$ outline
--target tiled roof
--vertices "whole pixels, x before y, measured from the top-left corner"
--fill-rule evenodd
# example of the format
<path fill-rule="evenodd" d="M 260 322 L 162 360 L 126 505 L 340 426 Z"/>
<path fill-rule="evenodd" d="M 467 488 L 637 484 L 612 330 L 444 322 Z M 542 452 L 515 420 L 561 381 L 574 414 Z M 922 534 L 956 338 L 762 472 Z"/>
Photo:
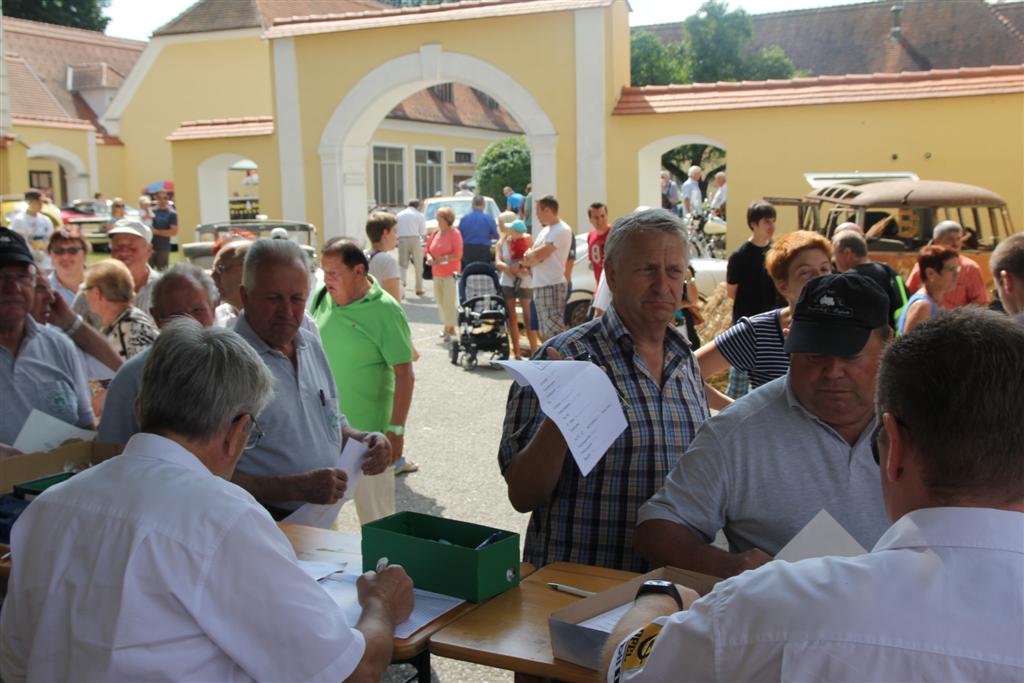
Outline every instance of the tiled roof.
<path fill-rule="evenodd" d="M 405 99 L 388 114 L 387 118 L 493 130 L 519 134 L 523 132 L 517 123 L 506 110 L 500 107 L 490 107 L 486 97 L 465 84 L 452 83 L 452 102 L 443 101 L 432 89 L 422 90 Z"/>
<path fill-rule="evenodd" d="M 124 81 L 125 75 L 119 72 L 107 63 L 93 63 L 91 64 L 71 65 L 72 73 L 72 90 L 77 91 L 92 88 L 118 88 Z"/>
<path fill-rule="evenodd" d="M 818 75 L 889 73 L 1024 63 L 1024 46 L 1019 19 L 1024 9 L 991 5 L 982 0 L 895 0 L 891 2 L 870 2 L 756 15 L 751 16 L 753 28 L 751 47 L 757 51 L 777 45 L 781 47 L 797 68 Z M 682 34 L 682 23 L 633 27 L 634 31 L 651 30 L 664 41 L 680 41 Z M 894 3 L 903 6 L 899 39 L 891 39 Z"/>
<path fill-rule="evenodd" d="M 12 124 L 17 125 L 51 128 L 59 128 L 85 130 L 93 130 L 93 126 L 86 120 L 63 117 L 34 116 L 30 115 L 16 115 L 12 114 Z"/>
<path fill-rule="evenodd" d="M 273 116 L 259 116 L 257 117 L 225 118 L 184 122 L 165 139 L 169 141 L 174 141 L 247 136 L 270 135 L 274 133 Z"/>
<path fill-rule="evenodd" d="M 1019 2 L 1005 2 L 993 5 L 990 5 L 990 10 L 1004 23 L 1008 25 L 1020 36 L 1024 36 L 1024 1 Z"/>
<path fill-rule="evenodd" d="M 154 36 L 251 28 L 269 28 L 275 19 L 314 14 L 357 12 L 382 9 L 389 6 L 374 0 L 200 0 L 172 20 L 155 31 Z"/>
<path fill-rule="evenodd" d="M 1024 92 L 1024 65 L 885 74 L 825 76 L 788 80 L 685 85 L 681 86 L 654 86 L 625 88 L 613 113 L 617 115 L 644 114 L 792 106 L 875 101 L 921 99 Z"/>
<path fill-rule="evenodd" d="M 5 57 L 7 71 L 9 99 L 12 116 L 29 116 L 66 117 L 67 113 L 61 107 L 57 100 L 20 56 L 8 53 Z"/>

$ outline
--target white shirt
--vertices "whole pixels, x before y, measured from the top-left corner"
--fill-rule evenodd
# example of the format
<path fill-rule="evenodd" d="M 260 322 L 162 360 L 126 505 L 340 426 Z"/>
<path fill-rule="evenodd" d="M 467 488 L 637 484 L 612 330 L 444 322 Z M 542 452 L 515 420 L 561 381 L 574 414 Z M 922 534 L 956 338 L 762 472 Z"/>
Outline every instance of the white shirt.
<path fill-rule="evenodd" d="M 853 558 L 825 557 L 794 563 L 776 561 L 722 582 L 689 610 L 658 619 L 646 627 L 655 639 L 645 662 L 625 654 L 621 643 L 614 659 L 624 665 L 618 678 L 612 665 L 608 681 L 722 680 L 841 681 L 995 681 L 1024 680 L 1024 513 L 981 508 L 928 508 L 910 512 L 890 527 L 870 553 Z"/>
<path fill-rule="evenodd" d="M 12 218 L 9 227 L 24 237 L 32 251 L 38 266 L 42 269 L 48 271 L 52 269 L 51 259 L 46 249 L 46 244 L 54 230 L 53 224 L 50 218 L 42 213 L 37 213 L 34 217 L 25 212 L 21 212 Z"/>
<path fill-rule="evenodd" d="M 722 207 L 727 201 L 727 183 L 719 187 L 712 200 L 710 207 L 712 210 L 716 210 Z"/>
<path fill-rule="evenodd" d="M 313 579 L 297 566 L 293 548 L 265 510 L 245 490 L 212 474 L 196 457 L 176 443 L 152 434 L 138 434 L 130 440 L 123 454 L 79 474 L 35 499 L 13 529 L 10 589 L 0 617 L 0 674 L 7 683 L 28 680 L 138 681 L 145 680 L 238 681 L 341 681 L 351 674 L 364 654 L 364 636 L 347 625 L 342 611 Z"/>
<path fill-rule="evenodd" d="M 557 247 L 545 260 L 532 266 L 531 271 L 534 288 L 557 285 L 565 282 L 565 268 L 573 238 L 572 230 L 565 222 L 560 221 L 549 226 L 545 226 L 537 235 L 534 241 L 533 247 L 537 248 L 549 243 L 553 244 Z"/>
<path fill-rule="evenodd" d="M 418 210 L 412 207 L 408 207 L 400 211 L 396 216 L 396 229 L 398 237 L 422 237 L 426 235 L 426 220 L 424 214 Z"/>
<path fill-rule="evenodd" d="M 612 300 L 612 293 L 607 285 L 606 274 L 606 270 L 602 270 L 601 275 L 593 304 L 594 308 L 605 311 L 609 308 Z"/>

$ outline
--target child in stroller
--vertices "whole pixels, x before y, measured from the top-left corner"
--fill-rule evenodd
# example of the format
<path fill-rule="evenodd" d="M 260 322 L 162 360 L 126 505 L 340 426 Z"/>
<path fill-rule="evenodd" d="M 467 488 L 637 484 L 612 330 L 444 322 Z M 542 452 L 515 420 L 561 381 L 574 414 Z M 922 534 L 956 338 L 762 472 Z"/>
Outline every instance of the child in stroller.
<path fill-rule="evenodd" d="M 464 268 L 458 282 L 458 336 L 452 341 L 450 356 L 452 364 L 458 365 L 462 353 L 465 366 L 470 369 L 477 365 L 477 354 L 482 351 L 492 353 L 492 358 L 509 359 L 508 337 L 506 330 L 506 309 L 501 293 L 497 271 L 490 263 L 474 262 Z"/>

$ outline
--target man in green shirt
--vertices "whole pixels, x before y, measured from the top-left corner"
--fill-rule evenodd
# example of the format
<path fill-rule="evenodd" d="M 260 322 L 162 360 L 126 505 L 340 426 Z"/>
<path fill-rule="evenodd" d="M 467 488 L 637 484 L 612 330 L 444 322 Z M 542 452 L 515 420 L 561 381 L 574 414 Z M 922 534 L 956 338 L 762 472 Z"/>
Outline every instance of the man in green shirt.
<path fill-rule="evenodd" d="M 325 285 L 315 296 L 312 309 L 338 390 L 340 410 L 353 428 L 384 432 L 391 445 L 393 459 L 397 460 L 403 452 L 405 426 L 414 386 L 412 341 L 408 321 L 400 304 L 369 274 L 367 256 L 353 241 L 337 237 L 325 245 L 322 260 Z M 389 468 L 381 474 L 361 477 L 354 496 L 360 522 L 365 524 L 395 512 L 394 470 Z"/>

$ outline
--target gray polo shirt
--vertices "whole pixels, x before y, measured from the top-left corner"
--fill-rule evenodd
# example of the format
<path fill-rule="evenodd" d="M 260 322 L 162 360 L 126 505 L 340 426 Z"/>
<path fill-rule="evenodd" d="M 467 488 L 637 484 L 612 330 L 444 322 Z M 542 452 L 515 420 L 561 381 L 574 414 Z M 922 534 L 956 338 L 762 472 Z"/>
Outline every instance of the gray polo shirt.
<path fill-rule="evenodd" d="M 85 372 L 78 353 L 70 339 L 60 331 L 39 325 L 30 317 L 26 317 L 23 339 L 16 355 L 12 355 L 6 348 L 0 346 L 0 443 L 12 445 L 32 410 L 37 409 L 63 421 L 83 428 L 92 429 L 94 418 L 91 405 L 91 397 Z"/>
<path fill-rule="evenodd" d="M 244 451 L 236 469 L 247 474 L 263 476 L 277 476 L 304 473 L 315 469 L 338 466 L 341 444 L 341 429 L 346 419 L 339 413 L 337 388 L 319 337 L 301 327 L 295 340 L 297 369 L 285 355 L 267 345 L 250 327 L 242 311 L 234 330 L 253 347 L 274 377 L 274 396 L 257 419 L 264 436 L 255 449 Z M 274 504 L 291 510 L 301 503 Z"/>
<path fill-rule="evenodd" d="M 86 298 L 84 284 L 75 296 L 71 306 L 73 311 L 82 317 L 84 321 L 96 329 L 102 329 L 104 325 L 98 315 L 91 309 Z M 159 272 L 148 266 L 149 274 L 146 284 L 141 287 L 135 294 L 131 304 L 148 315 L 150 314 L 152 288 L 160 276 Z"/>
<path fill-rule="evenodd" d="M 637 524 L 657 518 L 681 524 L 710 544 L 719 530 L 723 530 L 732 552 L 744 552 L 756 547 L 774 556 L 821 509 L 827 510 L 864 548 L 871 549 L 889 526 L 881 494 L 879 469 L 871 454 L 870 438 L 875 421 L 868 425 L 852 448 L 837 432 L 802 406 L 790 387 L 788 374 L 762 386 L 705 423 L 690 446 L 667 477 L 661 489 L 639 509 Z"/>
<path fill-rule="evenodd" d="M 144 364 L 149 352 L 152 347 L 148 347 L 126 361 L 116 373 L 108 387 L 98 430 L 97 442 L 125 444 L 139 429 L 134 412 L 134 404 L 141 391 Z"/>

